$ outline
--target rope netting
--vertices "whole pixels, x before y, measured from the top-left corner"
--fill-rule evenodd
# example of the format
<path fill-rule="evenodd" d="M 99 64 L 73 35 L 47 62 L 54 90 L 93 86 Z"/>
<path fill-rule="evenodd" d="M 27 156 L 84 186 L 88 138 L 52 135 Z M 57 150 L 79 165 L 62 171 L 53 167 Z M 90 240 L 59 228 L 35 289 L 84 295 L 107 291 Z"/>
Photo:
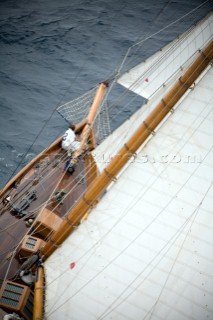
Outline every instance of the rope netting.
<path fill-rule="evenodd" d="M 58 113 L 70 124 L 74 124 L 78 123 L 83 119 L 87 117 L 90 108 L 96 93 L 98 85 L 81 96 L 73 100 L 62 105 L 57 108 Z M 101 142 L 109 135 L 111 131 L 110 128 L 110 124 L 108 110 L 108 105 L 105 100 L 100 107 L 93 126 L 94 131 L 97 143 L 99 144 Z"/>
<path fill-rule="evenodd" d="M 91 105 L 93 100 L 98 86 L 96 86 L 79 97 L 73 100 L 62 105 L 57 108 L 58 113 L 67 121 L 71 124 L 75 124 L 79 122 L 87 116 Z"/>
<path fill-rule="evenodd" d="M 95 120 L 94 125 L 94 130 L 97 144 L 100 144 L 111 132 L 109 115 L 108 110 L 109 112 L 109 107 L 107 101 L 106 101 L 101 105 L 100 110 Z"/>

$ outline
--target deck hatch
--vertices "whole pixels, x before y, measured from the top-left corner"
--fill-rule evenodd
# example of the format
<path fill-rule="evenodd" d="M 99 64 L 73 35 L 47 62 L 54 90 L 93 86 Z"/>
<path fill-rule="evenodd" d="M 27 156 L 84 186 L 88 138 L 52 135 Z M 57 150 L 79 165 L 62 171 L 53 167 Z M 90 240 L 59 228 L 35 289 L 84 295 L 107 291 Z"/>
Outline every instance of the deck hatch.
<path fill-rule="evenodd" d="M 25 247 L 28 248 L 33 249 L 34 248 L 37 241 L 37 239 L 31 238 L 29 237 L 27 240 Z"/>
<path fill-rule="evenodd" d="M 11 281 L 7 281 L 3 283 L 0 293 L 0 308 L 4 309 L 6 312 L 10 312 L 10 313 L 14 312 L 18 314 L 25 319 L 30 320 L 33 318 L 33 305 L 34 295 L 30 288 L 21 284 L 12 282 Z"/>

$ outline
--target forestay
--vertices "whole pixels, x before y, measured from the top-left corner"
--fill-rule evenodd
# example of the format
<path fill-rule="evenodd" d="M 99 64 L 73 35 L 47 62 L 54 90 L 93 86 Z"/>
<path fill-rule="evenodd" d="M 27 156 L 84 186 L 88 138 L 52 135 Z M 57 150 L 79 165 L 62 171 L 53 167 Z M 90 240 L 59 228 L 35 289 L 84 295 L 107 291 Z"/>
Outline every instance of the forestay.
<path fill-rule="evenodd" d="M 213 129 L 213 71 L 210 66 L 195 87 L 181 102 L 173 114 L 166 120 L 146 146 L 139 150 L 134 161 L 130 161 L 127 168 L 121 174 L 86 220 L 45 263 L 46 275 L 46 319 L 86 319 L 90 320 L 101 319 L 165 319 L 168 314 L 170 319 L 186 320 L 193 319 L 211 319 L 213 315 L 213 235 L 212 203 L 213 195 L 212 145 Z"/>
<path fill-rule="evenodd" d="M 195 26 L 176 39 L 170 44 L 163 48 L 150 58 L 135 67 L 128 72 L 124 74 L 118 79 L 118 83 L 138 94 L 148 99 L 162 87 L 170 79 L 185 65 L 186 68 L 190 63 L 195 52 L 200 49 L 203 45 L 209 41 L 213 33 L 213 15 L 211 12 L 206 18 L 202 20 Z"/>

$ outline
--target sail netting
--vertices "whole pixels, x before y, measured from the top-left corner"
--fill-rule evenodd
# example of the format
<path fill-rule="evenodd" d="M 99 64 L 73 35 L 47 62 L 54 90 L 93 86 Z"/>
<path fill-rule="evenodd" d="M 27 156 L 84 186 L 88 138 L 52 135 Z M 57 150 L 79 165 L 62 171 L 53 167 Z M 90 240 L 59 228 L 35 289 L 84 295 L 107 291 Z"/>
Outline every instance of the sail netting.
<path fill-rule="evenodd" d="M 62 105 L 57 108 L 58 113 L 70 124 L 76 124 L 87 117 L 92 103 L 94 99 L 98 86 L 96 86 L 79 97 Z M 94 131 L 96 138 L 97 143 L 99 143 L 105 139 L 110 133 L 110 125 L 108 111 L 108 105 L 105 99 L 100 106 L 95 120 L 93 126 Z"/>
<path fill-rule="evenodd" d="M 102 104 L 100 109 L 95 120 L 93 128 L 95 133 L 96 139 L 97 144 L 100 144 L 111 132 L 110 122 L 109 115 L 109 107 L 107 101 Z"/>
<path fill-rule="evenodd" d="M 62 105 L 57 108 L 58 113 L 67 121 L 71 124 L 75 124 L 79 122 L 87 116 L 98 86 L 96 86 L 82 95 L 73 100 L 66 103 Z"/>

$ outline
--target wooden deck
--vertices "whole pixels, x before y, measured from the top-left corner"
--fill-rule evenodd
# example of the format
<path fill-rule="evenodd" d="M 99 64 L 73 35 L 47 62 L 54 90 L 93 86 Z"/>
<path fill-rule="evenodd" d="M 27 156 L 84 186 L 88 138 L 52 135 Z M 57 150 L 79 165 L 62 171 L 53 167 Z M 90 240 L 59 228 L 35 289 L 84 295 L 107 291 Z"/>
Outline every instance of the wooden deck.
<path fill-rule="evenodd" d="M 19 245 L 25 234 L 34 234 L 30 227 L 25 224 L 30 217 L 25 219 L 25 217 L 21 218 L 14 214 L 12 207 L 16 206 L 31 193 L 35 191 L 36 197 L 25 211 L 36 217 L 41 210 L 46 207 L 47 208 L 59 216 L 62 217 L 69 211 L 86 188 L 85 173 L 85 161 L 82 156 L 79 159 L 75 171 L 72 175 L 64 170 L 68 159 L 67 153 L 59 147 L 51 152 L 48 156 L 44 157 L 34 164 L 32 168 L 22 177 L 17 188 L 10 187 L 0 200 L 0 241 L 1 245 L 0 260 L 0 281 L 2 284 L 6 274 L 6 279 L 13 279 L 17 272 L 21 264 L 18 258 L 18 254 L 13 256 L 14 249 Z M 55 193 L 61 191 L 62 189 L 65 194 L 60 204 L 55 198 Z M 10 202 L 5 205 L 4 200 L 7 196 L 11 197 Z M 9 264 L 10 265 L 9 272 L 8 269 Z"/>

